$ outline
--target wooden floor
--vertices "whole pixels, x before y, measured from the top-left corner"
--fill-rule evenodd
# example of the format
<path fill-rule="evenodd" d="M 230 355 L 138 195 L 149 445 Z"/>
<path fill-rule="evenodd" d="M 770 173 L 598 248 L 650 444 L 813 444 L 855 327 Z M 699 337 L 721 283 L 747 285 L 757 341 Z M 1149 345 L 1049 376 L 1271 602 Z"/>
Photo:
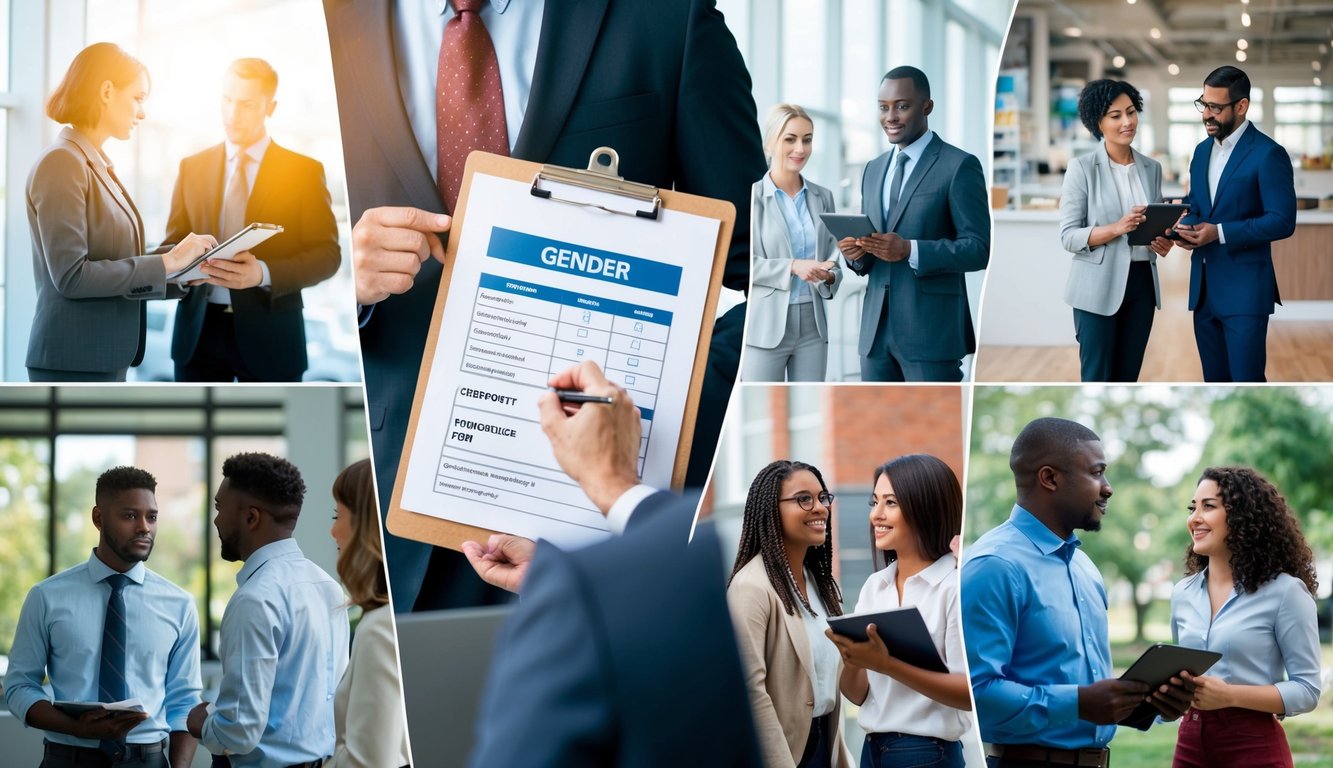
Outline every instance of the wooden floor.
<path fill-rule="evenodd" d="M 1171 258 L 1159 261 L 1159 277 L 1162 282 L 1163 309 L 1156 314 L 1140 378 L 1140 382 L 1201 382 L 1202 374 L 1192 328 L 1192 313 L 1187 310 L 1189 267 L 1188 259 Z M 1274 382 L 1333 382 L 1333 322 L 1304 322 L 1271 320 L 1269 325 L 1268 340 L 1267 379 Z M 1080 379 L 1077 346 L 1072 339 L 1069 346 L 982 346 L 976 357 L 976 382 L 1076 382 Z"/>

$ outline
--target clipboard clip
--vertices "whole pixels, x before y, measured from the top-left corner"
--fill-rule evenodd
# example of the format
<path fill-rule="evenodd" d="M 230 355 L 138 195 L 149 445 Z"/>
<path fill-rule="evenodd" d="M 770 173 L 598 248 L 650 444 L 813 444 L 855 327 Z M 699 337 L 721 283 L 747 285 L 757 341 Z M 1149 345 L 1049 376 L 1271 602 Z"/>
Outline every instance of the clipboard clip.
<path fill-rule="evenodd" d="M 546 164 L 535 174 L 530 192 L 533 196 L 574 205 L 595 208 L 611 213 L 657 220 L 661 206 L 661 199 L 656 186 L 628 181 L 618 174 L 618 153 L 610 147 L 599 147 L 591 153 L 587 170 L 582 170 Z M 621 196 L 643 203 L 651 203 L 651 208 L 631 211 L 613 209 L 596 203 L 554 196 L 551 190 L 542 188 L 542 181 L 547 181 Z"/>

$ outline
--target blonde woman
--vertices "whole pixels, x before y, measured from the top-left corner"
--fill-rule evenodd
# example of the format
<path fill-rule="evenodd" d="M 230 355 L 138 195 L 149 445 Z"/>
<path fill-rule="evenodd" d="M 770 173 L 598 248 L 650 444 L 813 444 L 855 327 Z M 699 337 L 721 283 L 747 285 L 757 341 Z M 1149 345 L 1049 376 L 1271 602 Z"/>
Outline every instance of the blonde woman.
<path fill-rule="evenodd" d="M 336 692 L 335 707 L 336 751 L 327 766 L 342 768 L 391 768 L 410 764 L 395 632 L 383 559 L 379 517 L 376 505 L 370 462 L 362 459 L 343 470 L 335 480 L 332 491 L 338 510 L 330 533 L 340 549 L 336 569 L 353 603 L 361 607 L 363 612 L 352 642 L 350 662 Z"/>
<path fill-rule="evenodd" d="M 748 325 L 741 378 L 750 381 L 824 381 L 828 346 L 828 325 L 824 304 L 834 296 L 842 274 L 835 255 L 836 242 L 821 221 L 818 214 L 835 212 L 832 192 L 805 179 L 802 173 L 813 149 L 813 122 L 805 110 L 795 104 L 778 104 L 768 113 L 764 140 L 770 171 L 752 187 L 752 234 L 751 288 L 748 299 Z"/>

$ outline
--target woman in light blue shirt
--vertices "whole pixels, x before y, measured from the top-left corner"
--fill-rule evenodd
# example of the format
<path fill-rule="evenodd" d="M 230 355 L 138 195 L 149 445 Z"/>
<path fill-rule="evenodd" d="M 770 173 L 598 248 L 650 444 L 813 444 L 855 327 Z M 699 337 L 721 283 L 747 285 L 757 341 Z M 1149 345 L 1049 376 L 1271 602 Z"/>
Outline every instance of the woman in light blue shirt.
<path fill-rule="evenodd" d="M 1172 635 L 1177 644 L 1221 652 L 1222 658 L 1203 676 L 1196 677 L 1193 705 L 1182 720 L 1173 764 L 1176 768 L 1243 766 L 1292 766 L 1291 752 L 1277 716 L 1290 716 L 1313 710 L 1320 696 L 1320 652 L 1314 592 L 1317 586 L 1313 555 L 1290 508 L 1278 490 L 1259 473 L 1246 467 L 1206 468 L 1198 484 L 1187 523 L 1191 538 L 1186 560 L 1187 578 L 1176 584 L 1172 596 Z"/>
<path fill-rule="evenodd" d="M 770 166 L 768 173 L 752 187 L 752 258 L 746 341 L 741 378 L 750 381 L 824 381 L 828 346 L 828 324 L 824 304 L 835 295 L 841 275 L 834 248 L 836 243 L 818 215 L 836 211 L 832 192 L 805 179 L 802 173 L 813 148 L 813 123 L 806 111 L 797 105 L 779 104 L 772 108 L 766 121 L 764 143 Z"/>

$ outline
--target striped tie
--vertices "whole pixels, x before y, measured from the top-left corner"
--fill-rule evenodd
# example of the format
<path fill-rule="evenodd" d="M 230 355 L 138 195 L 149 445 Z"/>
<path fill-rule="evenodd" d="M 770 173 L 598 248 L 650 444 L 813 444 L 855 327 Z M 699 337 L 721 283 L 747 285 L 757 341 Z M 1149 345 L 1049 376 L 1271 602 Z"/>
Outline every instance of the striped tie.
<path fill-rule="evenodd" d="M 116 572 L 104 579 L 111 589 L 104 624 L 98 683 L 99 701 L 106 702 L 122 701 L 129 698 L 128 687 L 124 674 L 126 655 L 127 629 L 123 590 L 130 581 L 128 576 Z M 102 739 L 99 745 L 101 750 L 114 758 L 125 753 L 125 742 L 120 740 Z"/>

